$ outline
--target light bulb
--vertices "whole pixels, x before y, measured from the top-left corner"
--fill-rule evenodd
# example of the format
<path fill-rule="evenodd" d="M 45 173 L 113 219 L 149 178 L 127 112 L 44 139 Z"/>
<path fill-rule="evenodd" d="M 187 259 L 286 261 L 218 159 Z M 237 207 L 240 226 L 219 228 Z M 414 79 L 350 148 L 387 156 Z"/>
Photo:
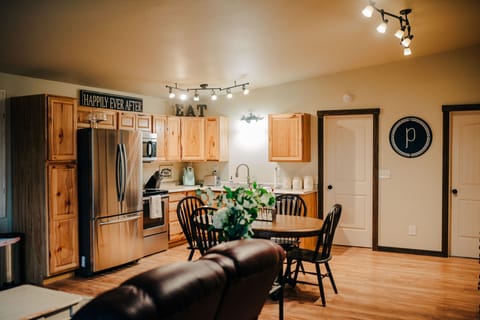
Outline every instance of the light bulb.
<path fill-rule="evenodd" d="M 404 38 L 401 42 L 402 45 L 406 48 L 408 48 L 411 42 L 411 39 L 409 37 L 405 37 L 407 38 Z"/>
<path fill-rule="evenodd" d="M 172 88 L 169 88 L 169 98 L 171 99 L 175 98 L 175 93 L 173 93 Z"/>
<path fill-rule="evenodd" d="M 217 96 L 213 90 L 212 91 L 211 100 L 215 101 L 216 99 L 217 101 Z"/>
<path fill-rule="evenodd" d="M 404 48 L 404 56 L 407 56 L 412 54 L 412 52 L 410 48 L 409 47 L 405 47 L 407 48 Z"/>
<path fill-rule="evenodd" d="M 234 96 L 233 95 L 230 90 L 227 90 L 227 98 L 230 99 Z"/>
<path fill-rule="evenodd" d="M 374 7 L 371 5 L 369 5 L 365 7 L 362 11 L 362 13 L 365 17 L 370 18 L 372 15 L 374 11 Z"/>
<path fill-rule="evenodd" d="M 248 95 L 249 93 L 249 89 L 244 86 L 242 87 L 243 93 L 244 95 Z"/>
<path fill-rule="evenodd" d="M 187 94 L 183 93 L 180 95 L 180 100 L 184 101 L 187 100 L 188 96 Z"/>
<path fill-rule="evenodd" d="M 377 31 L 380 33 L 385 33 L 387 28 L 387 23 L 383 21 L 383 22 L 378 25 L 377 27 Z"/>
<path fill-rule="evenodd" d="M 401 29 L 400 29 L 396 31 L 394 35 L 399 39 L 402 39 L 404 35 L 404 31 Z"/>

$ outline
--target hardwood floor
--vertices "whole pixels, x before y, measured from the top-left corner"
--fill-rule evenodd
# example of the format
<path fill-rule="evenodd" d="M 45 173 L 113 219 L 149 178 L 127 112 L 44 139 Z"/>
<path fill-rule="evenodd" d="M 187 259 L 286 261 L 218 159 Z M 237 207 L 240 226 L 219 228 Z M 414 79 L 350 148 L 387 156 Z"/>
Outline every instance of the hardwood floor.
<path fill-rule="evenodd" d="M 327 306 L 322 308 L 317 286 L 299 285 L 294 289 L 287 286 L 285 296 L 285 320 L 337 319 L 480 319 L 480 292 L 478 288 L 480 265 L 477 259 L 431 257 L 396 253 L 376 252 L 363 248 L 334 246 L 333 258 L 330 264 L 339 293 L 335 295 L 328 279 L 324 279 Z M 49 288 L 90 296 L 94 296 L 116 286 L 125 280 L 141 272 L 169 263 L 187 260 L 188 252 L 184 246 L 179 246 L 162 253 L 150 256 L 140 260 L 137 264 L 124 267 L 88 278 L 76 277 L 65 279 L 49 284 Z M 278 319 L 278 306 L 276 302 L 267 300 L 259 319 L 264 320 Z M 314 271 L 310 265 L 305 264 L 306 269 Z"/>

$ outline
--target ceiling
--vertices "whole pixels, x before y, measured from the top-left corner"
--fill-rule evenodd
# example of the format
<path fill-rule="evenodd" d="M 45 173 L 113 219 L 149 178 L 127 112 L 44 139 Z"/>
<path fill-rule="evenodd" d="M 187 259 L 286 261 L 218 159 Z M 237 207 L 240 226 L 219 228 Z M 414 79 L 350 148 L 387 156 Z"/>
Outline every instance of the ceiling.
<path fill-rule="evenodd" d="M 407 57 L 403 56 L 402 47 L 393 35 L 399 24 L 397 20 L 391 19 L 386 34 L 378 34 L 375 29 L 381 19 L 377 13 L 370 19 L 364 18 L 360 11 L 368 4 L 367 0 L 149 0 L 41 0 L 0 0 L 0 7 L 0 72 L 9 73 L 153 96 L 166 97 L 165 85 L 177 84 L 181 87 L 196 87 L 203 82 L 213 87 L 227 87 L 235 83 L 251 82 L 251 88 L 275 85 L 337 72 L 398 61 L 474 45 L 480 43 L 480 0 L 376 0 L 377 7 L 396 14 L 402 9 L 410 7 L 413 11 L 409 16 L 414 36 L 411 47 L 414 54 Z"/>

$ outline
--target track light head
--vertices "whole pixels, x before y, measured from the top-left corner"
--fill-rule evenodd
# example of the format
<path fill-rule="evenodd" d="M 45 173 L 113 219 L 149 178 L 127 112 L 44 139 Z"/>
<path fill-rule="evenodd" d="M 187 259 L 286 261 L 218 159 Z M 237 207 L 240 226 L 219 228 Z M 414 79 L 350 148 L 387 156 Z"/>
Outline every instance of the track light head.
<path fill-rule="evenodd" d="M 382 33 L 382 34 L 386 32 L 387 28 L 387 23 L 384 21 L 383 21 L 377 26 L 376 30 L 380 33 Z"/>
<path fill-rule="evenodd" d="M 217 100 L 217 95 L 216 95 L 214 90 L 212 88 L 211 100 L 213 101 Z"/>
<path fill-rule="evenodd" d="M 227 97 L 228 99 L 232 99 L 233 98 L 233 94 L 231 92 L 229 88 L 227 91 Z"/>
<path fill-rule="evenodd" d="M 248 95 L 249 93 L 249 89 L 245 87 L 247 86 L 243 85 L 242 88 L 243 93 L 244 95 Z"/>
<path fill-rule="evenodd" d="M 199 95 L 197 90 L 195 90 L 195 93 L 193 99 L 195 101 L 199 101 L 200 99 Z"/>
<path fill-rule="evenodd" d="M 405 47 L 403 52 L 404 56 L 407 56 L 412 54 L 412 52 L 410 48 L 409 47 Z"/>
<path fill-rule="evenodd" d="M 367 5 L 362 11 L 362 13 L 365 17 L 370 18 L 371 18 L 375 9 L 374 7 L 375 3 L 371 1 L 370 0 L 369 5 Z"/>

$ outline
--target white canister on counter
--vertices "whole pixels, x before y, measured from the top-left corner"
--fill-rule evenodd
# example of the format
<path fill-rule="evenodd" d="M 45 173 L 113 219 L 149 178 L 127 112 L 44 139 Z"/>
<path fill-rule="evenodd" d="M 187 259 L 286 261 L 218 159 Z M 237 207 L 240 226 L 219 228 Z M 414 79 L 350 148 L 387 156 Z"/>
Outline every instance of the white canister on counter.
<path fill-rule="evenodd" d="M 311 176 L 304 176 L 303 186 L 305 191 L 309 191 L 313 190 L 313 177 Z"/>
<path fill-rule="evenodd" d="M 296 176 L 293 179 L 292 184 L 293 182 L 293 189 L 297 190 L 302 189 L 302 179 L 300 177 Z"/>
<path fill-rule="evenodd" d="M 290 177 L 283 177 L 282 180 L 282 189 L 291 189 L 292 187 L 292 181 Z"/>

